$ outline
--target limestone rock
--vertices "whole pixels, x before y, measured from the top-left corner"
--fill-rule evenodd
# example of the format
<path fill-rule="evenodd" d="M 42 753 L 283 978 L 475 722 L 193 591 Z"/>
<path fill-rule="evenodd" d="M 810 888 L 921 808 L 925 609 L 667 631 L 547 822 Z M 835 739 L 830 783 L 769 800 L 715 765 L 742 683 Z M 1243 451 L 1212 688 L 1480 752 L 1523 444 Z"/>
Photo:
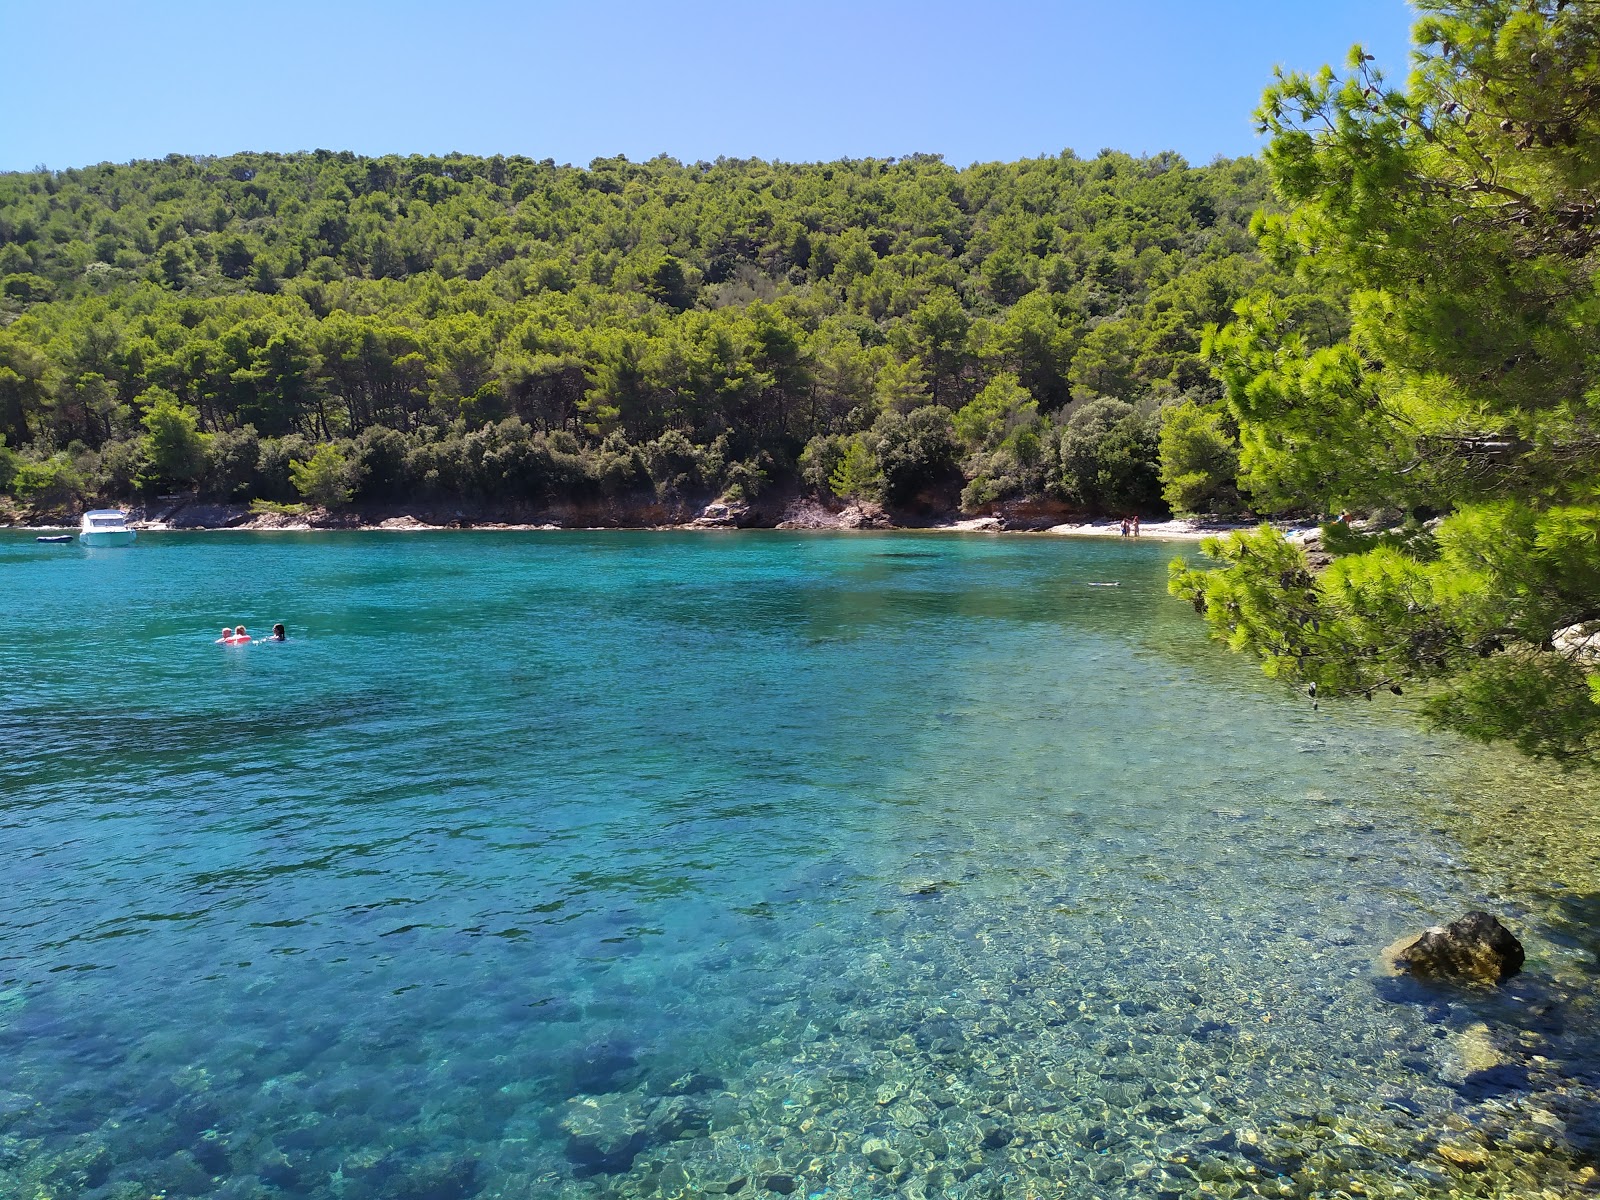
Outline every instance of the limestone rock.
<path fill-rule="evenodd" d="M 711 1115 L 707 1106 L 695 1100 L 680 1095 L 666 1100 L 658 1105 L 649 1118 L 646 1128 L 647 1136 L 652 1143 L 668 1142 L 705 1133 L 710 1129 Z"/>
<path fill-rule="evenodd" d="M 750 505 L 741 502 L 722 499 L 707 505 L 690 524 L 694 527 L 703 528 L 740 528 L 750 521 Z"/>
<path fill-rule="evenodd" d="M 595 1096 L 581 1096 L 569 1101 L 559 1127 L 568 1134 L 567 1157 L 578 1166 L 593 1171 L 613 1173 L 626 1171 L 647 1141 L 646 1115 L 634 1098 L 617 1094 Z"/>
<path fill-rule="evenodd" d="M 887 1141 L 880 1138 L 870 1138 L 863 1141 L 861 1149 L 863 1154 L 874 1169 L 885 1173 L 893 1171 L 901 1161 L 898 1153 L 894 1151 Z"/>
<path fill-rule="evenodd" d="M 1474 1022 L 1454 1035 L 1450 1040 L 1453 1061 L 1445 1077 L 1452 1082 L 1457 1082 L 1475 1074 L 1495 1070 L 1508 1064 L 1507 1057 L 1496 1044 L 1489 1026 L 1483 1022 Z"/>
<path fill-rule="evenodd" d="M 1493 915 L 1475 910 L 1446 926 L 1431 928 L 1396 954 L 1395 964 L 1419 977 L 1491 984 L 1503 983 L 1521 970 L 1525 960 L 1525 952 L 1520 942 Z"/>
<path fill-rule="evenodd" d="M 1467 1171 L 1477 1171 L 1485 1169 L 1491 1165 L 1492 1160 L 1489 1154 L 1482 1148 L 1466 1144 L 1442 1143 L 1437 1148 L 1437 1152 L 1441 1158 L 1460 1169 Z"/>

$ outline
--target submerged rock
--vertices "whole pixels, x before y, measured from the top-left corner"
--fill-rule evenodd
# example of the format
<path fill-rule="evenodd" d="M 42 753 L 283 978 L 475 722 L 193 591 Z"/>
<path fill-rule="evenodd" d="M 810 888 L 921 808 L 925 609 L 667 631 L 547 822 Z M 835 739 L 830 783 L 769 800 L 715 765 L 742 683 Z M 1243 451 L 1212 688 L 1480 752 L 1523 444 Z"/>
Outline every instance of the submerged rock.
<path fill-rule="evenodd" d="M 152 1189 L 168 1195 L 187 1196 L 201 1196 L 213 1191 L 215 1185 L 212 1175 L 187 1151 L 180 1151 L 155 1164 L 149 1171 L 146 1178 Z"/>
<path fill-rule="evenodd" d="M 1522 969 L 1525 959 L 1523 946 L 1496 918 L 1486 912 L 1473 911 L 1446 926 L 1431 928 L 1395 953 L 1394 964 L 1416 976 L 1496 985 L 1512 977 Z"/>
<path fill-rule="evenodd" d="M 1472 1024 L 1454 1034 L 1450 1040 L 1450 1047 L 1454 1061 L 1450 1064 L 1457 1078 L 1463 1079 L 1472 1075 L 1506 1066 L 1508 1059 L 1495 1042 L 1492 1032 L 1487 1024 L 1480 1021 Z"/>
<path fill-rule="evenodd" d="M 625 1091 L 633 1085 L 641 1071 L 635 1048 L 623 1038 L 605 1038 L 591 1043 L 568 1056 L 564 1064 L 574 1093 L 595 1094 Z"/>
<path fill-rule="evenodd" d="M 570 1101 L 559 1126 L 568 1134 L 567 1158 L 579 1167 L 593 1172 L 616 1173 L 626 1171 L 647 1141 L 646 1114 L 633 1096 L 613 1095 L 578 1097 Z"/>
<path fill-rule="evenodd" d="M 1492 1165 L 1492 1158 L 1483 1148 L 1465 1143 L 1456 1143 L 1446 1142 L 1438 1145 L 1437 1150 L 1438 1155 L 1447 1162 L 1463 1171 L 1481 1171 Z"/>
<path fill-rule="evenodd" d="M 868 1138 L 862 1144 L 862 1153 L 874 1169 L 886 1173 L 891 1172 L 900 1165 L 901 1157 L 883 1138 Z"/>
<path fill-rule="evenodd" d="M 713 1091 L 720 1091 L 726 1086 L 724 1080 L 719 1076 L 695 1070 L 691 1070 L 671 1081 L 665 1088 L 666 1095 L 698 1095 Z"/>
<path fill-rule="evenodd" d="M 108 1147 L 90 1136 L 78 1140 L 58 1153 L 47 1156 L 38 1163 L 38 1179 L 48 1190 L 75 1194 L 79 1191 L 98 1186 L 109 1177 L 113 1164 L 113 1159 Z"/>
<path fill-rule="evenodd" d="M 37 1101 L 30 1095 L 0 1089 L 0 1130 L 5 1130 L 38 1112 L 40 1107 Z"/>
<path fill-rule="evenodd" d="M 460 1200 L 475 1193 L 478 1160 L 471 1155 L 447 1152 L 438 1152 L 424 1155 L 408 1163 L 386 1182 L 385 1193 L 396 1200 Z"/>
<path fill-rule="evenodd" d="M 709 1130 L 711 1123 L 711 1113 L 703 1103 L 679 1095 L 664 1101 L 655 1108 L 646 1125 L 646 1134 L 651 1142 L 668 1142 L 703 1133 Z"/>

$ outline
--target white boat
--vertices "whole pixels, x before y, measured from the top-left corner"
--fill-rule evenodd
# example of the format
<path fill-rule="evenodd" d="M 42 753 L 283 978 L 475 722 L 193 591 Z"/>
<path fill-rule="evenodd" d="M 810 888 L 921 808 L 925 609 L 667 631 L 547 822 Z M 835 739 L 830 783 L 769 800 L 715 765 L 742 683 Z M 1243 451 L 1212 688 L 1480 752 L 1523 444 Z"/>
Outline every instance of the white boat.
<path fill-rule="evenodd" d="M 92 510 L 84 513 L 78 537 L 81 544 L 89 546 L 112 546 L 132 544 L 137 532 L 127 524 L 127 514 L 120 510 Z"/>

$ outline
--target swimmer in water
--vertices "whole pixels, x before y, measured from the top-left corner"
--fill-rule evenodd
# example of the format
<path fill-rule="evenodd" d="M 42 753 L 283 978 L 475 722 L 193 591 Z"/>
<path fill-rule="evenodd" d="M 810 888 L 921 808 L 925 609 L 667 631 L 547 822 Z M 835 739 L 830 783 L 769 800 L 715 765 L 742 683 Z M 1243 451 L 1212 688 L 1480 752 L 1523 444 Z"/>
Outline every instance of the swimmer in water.
<path fill-rule="evenodd" d="M 277 623 L 273 625 L 271 636 L 264 640 L 282 642 L 287 640 L 285 627 L 283 623 Z"/>
<path fill-rule="evenodd" d="M 233 630 L 229 627 L 223 627 L 221 631 L 221 635 L 214 644 L 226 644 L 232 640 L 233 636 Z"/>
<path fill-rule="evenodd" d="M 249 644 L 251 640 L 248 634 L 245 626 L 241 624 L 234 629 L 233 644 Z"/>

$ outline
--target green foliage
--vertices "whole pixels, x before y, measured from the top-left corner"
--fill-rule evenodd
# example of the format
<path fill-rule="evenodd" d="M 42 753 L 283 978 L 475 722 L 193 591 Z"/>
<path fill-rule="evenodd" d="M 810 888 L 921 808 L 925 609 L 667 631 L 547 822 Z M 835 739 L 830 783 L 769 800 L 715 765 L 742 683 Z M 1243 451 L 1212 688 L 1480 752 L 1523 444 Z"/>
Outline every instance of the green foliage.
<path fill-rule="evenodd" d="M 1086 379 L 1142 403 L 1210 382 L 1201 358 L 1202 331 L 1251 287 L 1268 278 L 1248 235 L 1249 215 L 1265 200 L 1265 171 L 1250 159 L 1191 168 L 1175 156 L 1060 156 L 957 170 L 932 156 L 813 164 L 597 160 L 584 170 L 519 158 L 381 157 L 324 153 L 185 158 L 0 177 L 0 435 L 38 459 L 77 441 L 102 455 L 82 460 L 89 488 L 115 488 L 130 455 L 117 447 L 144 442 L 144 395 L 158 388 L 196 415 L 198 434 L 217 438 L 202 470 L 180 472 L 217 499 L 294 499 L 288 464 L 323 443 L 348 441 L 363 472 L 356 499 L 465 496 L 568 500 L 654 488 L 663 494 L 796 482 L 805 445 L 870 432 L 884 411 L 963 410 L 996 381 L 1013 381 L 1038 405 L 1038 419 L 1012 420 L 1000 442 L 960 452 L 985 489 L 1038 494 L 1054 476 L 1055 440 L 1046 427 Z M 809 471 L 812 487 L 832 476 L 833 463 Z M 259 456 L 252 471 L 245 429 L 254 429 Z"/>
<path fill-rule="evenodd" d="M 646 468 L 659 496 L 664 499 L 677 498 L 705 486 L 704 455 L 680 430 L 669 430 L 641 449 Z"/>
<path fill-rule="evenodd" d="M 303 461 L 312 457 L 315 447 L 311 440 L 298 433 L 280 438 L 263 438 L 259 440 L 258 474 L 260 479 L 259 498 L 283 503 L 294 503 L 298 495 L 291 481 L 291 463 L 298 458 Z"/>
<path fill-rule="evenodd" d="M 1239 442 L 1227 432 L 1220 413 L 1190 402 L 1172 406 L 1163 412 L 1159 440 L 1159 460 L 1163 499 L 1175 512 L 1225 514 L 1238 512 L 1244 506 L 1237 485 L 1239 465 Z"/>
<path fill-rule="evenodd" d="M 649 274 L 647 292 L 654 300 L 676 311 L 682 311 L 693 306 L 698 297 L 698 281 L 693 279 L 680 260 L 670 255 L 665 255 Z"/>
<path fill-rule="evenodd" d="M 1586 679 L 1596 671 L 1579 652 L 1552 653 L 1552 632 L 1600 619 L 1600 506 L 1566 507 L 1538 513 L 1514 500 L 1468 505 L 1440 521 L 1431 534 L 1359 539 L 1365 546 L 1339 558 L 1315 575 L 1303 550 L 1270 527 L 1208 540 L 1201 547 L 1224 569 L 1195 569 L 1176 559 L 1171 576 L 1174 594 L 1191 601 L 1232 648 L 1260 655 L 1268 675 L 1315 685 L 1321 695 L 1372 695 L 1417 683 L 1431 686 L 1425 710 L 1439 724 L 1484 740 L 1507 739 L 1530 752 L 1565 760 L 1586 759 L 1600 746 L 1600 705 L 1593 704 Z"/>
<path fill-rule="evenodd" d="M 206 451 L 206 463 L 203 486 L 210 494 L 230 499 L 248 496 L 257 489 L 259 479 L 260 443 L 253 427 L 247 426 L 241 429 L 226 430 L 210 436 Z"/>
<path fill-rule="evenodd" d="M 770 480 L 767 470 L 768 461 L 763 456 L 729 464 L 724 473 L 723 495 L 730 500 L 750 500 L 759 496 Z"/>
<path fill-rule="evenodd" d="M 884 478 L 875 456 L 867 447 L 865 437 L 859 434 L 846 439 L 843 448 L 829 477 L 829 486 L 833 493 L 843 499 L 856 500 L 879 500 L 883 494 Z"/>
<path fill-rule="evenodd" d="M 360 499 L 384 501 L 402 498 L 413 485 L 407 467 L 408 441 L 401 433 L 385 426 L 373 425 L 364 430 L 354 442 L 351 466 L 354 483 L 354 494 Z"/>
<path fill-rule="evenodd" d="M 1594 480 L 1600 477 L 1600 303 L 1597 299 L 1593 196 L 1600 179 L 1600 113 L 1589 100 L 1600 79 L 1600 9 L 1553 0 L 1514 5 L 1492 0 L 1423 0 L 1414 69 L 1405 87 L 1393 87 L 1357 49 L 1344 73 L 1281 74 L 1258 110 L 1275 188 L 1289 212 L 1256 222 L 1263 249 L 1275 265 L 1296 270 L 1300 286 L 1253 298 L 1207 344 L 1240 430 L 1242 479 L 1263 505 L 1280 508 L 1409 510 L 1445 514 L 1434 529 L 1362 537 L 1330 526 L 1325 540 L 1335 562 L 1314 578 L 1299 550 L 1265 533 L 1212 546 L 1225 566 L 1209 573 L 1176 566 L 1173 583 L 1235 647 L 1261 654 L 1270 673 L 1316 683 L 1322 694 L 1359 693 L 1422 684 L 1432 719 L 1468 734 L 1570 762 L 1593 762 L 1600 737 L 1594 662 L 1580 636 L 1600 615 L 1600 518 Z"/>
<path fill-rule="evenodd" d="M 262 499 L 257 499 L 250 502 L 249 509 L 252 515 L 261 515 L 270 514 L 302 517 L 308 514 L 311 506 L 303 503 L 287 503 Z"/>
<path fill-rule="evenodd" d="M 869 439 L 883 482 L 883 499 L 888 505 L 903 506 L 918 502 L 924 494 L 945 488 L 957 479 L 956 448 L 950 413 L 944 408 L 928 405 L 903 416 L 893 411 L 883 413 L 870 431 Z"/>
<path fill-rule="evenodd" d="M 968 404 L 953 416 L 955 434 L 967 453 L 964 469 L 969 481 L 962 492 L 961 507 L 973 512 L 1005 497 L 1043 494 L 1053 465 L 1056 440 L 1049 424 L 1040 414 L 1038 404 L 1012 373 L 1002 373 L 996 377 Z"/>
<path fill-rule="evenodd" d="M 339 507 L 348 503 L 352 495 L 354 482 L 352 464 L 341 448 L 331 442 L 319 445 L 309 460 L 290 460 L 290 475 L 294 488 L 308 503 L 329 508 Z"/>
<path fill-rule="evenodd" d="M 147 408 L 141 421 L 146 431 L 143 446 L 144 469 L 140 479 L 149 486 L 186 485 L 196 483 L 206 471 L 209 436 L 199 432 L 197 411 L 163 388 L 153 386 L 138 399 Z"/>
<path fill-rule="evenodd" d="M 1038 418 L 1038 404 L 1021 384 L 1015 373 L 1004 372 L 995 376 L 975 398 L 956 413 L 953 419 L 953 429 L 963 448 L 970 454 L 993 450 L 1019 427 L 1032 425 Z"/>
<path fill-rule="evenodd" d="M 1060 436 L 1060 489 L 1070 501 L 1093 510 L 1120 512 L 1150 512 L 1162 509 L 1162 496 L 1157 464 L 1159 418 L 1119 399 L 1103 398 L 1088 402 L 1073 412 Z"/>
<path fill-rule="evenodd" d="M 5 276 L 0 282 L 0 294 L 10 300 L 26 303 L 47 301 L 52 298 L 55 290 L 54 285 L 47 279 L 33 273 L 18 273 Z"/>
<path fill-rule="evenodd" d="M 1525 754 L 1571 764 L 1591 764 L 1600 748 L 1600 725 L 1596 719 L 1596 691 L 1600 678 L 1591 665 L 1521 646 L 1465 666 L 1442 694 L 1428 698 L 1423 709 L 1434 721 L 1484 743 L 1508 742 Z"/>
<path fill-rule="evenodd" d="M 11 492 L 17 497 L 41 507 L 56 508 L 77 503 L 88 491 L 79 466 L 68 452 L 58 451 L 45 457 L 19 459 L 11 481 Z"/>
<path fill-rule="evenodd" d="M 802 484 L 816 493 L 832 492 L 832 478 L 848 450 L 850 439 L 840 435 L 820 434 L 808 441 L 800 456 L 798 464 Z"/>

